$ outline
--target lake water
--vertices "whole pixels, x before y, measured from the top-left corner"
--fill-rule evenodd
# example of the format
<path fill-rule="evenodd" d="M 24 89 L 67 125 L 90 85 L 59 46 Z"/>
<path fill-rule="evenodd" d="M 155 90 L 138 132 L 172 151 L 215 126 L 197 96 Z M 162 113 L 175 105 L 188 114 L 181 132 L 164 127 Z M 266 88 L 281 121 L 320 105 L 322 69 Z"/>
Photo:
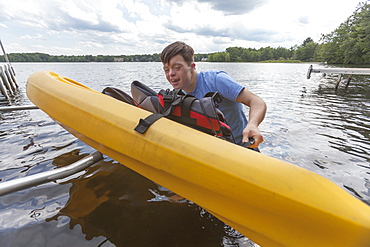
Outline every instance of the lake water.
<path fill-rule="evenodd" d="M 84 171 L 68 178 L 0 197 L 0 246 L 230 246 L 258 246 L 242 236 L 193 203 L 186 201 L 179 203 L 171 201 L 171 192 L 107 157 Z M 259 146 L 262 153 L 294 164 L 312 171 L 330 179 L 354 196 L 366 202 L 370 202 L 370 77 L 355 76 L 346 91 L 343 85 L 334 92 L 337 76 L 325 76 L 314 73 L 309 81 L 306 77 L 309 64 L 214 63 L 197 63 L 198 71 L 212 69 L 225 70 L 240 83 L 264 99 L 268 106 L 266 117 L 260 128 L 266 141 Z M 39 110 L 1 112 L 0 127 L 0 178 L 2 182 L 49 170 L 69 164 L 94 151 L 53 122 L 46 114 Z M 108 86 L 118 87 L 129 93 L 131 81 L 138 80 L 157 90 L 170 87 L 163 75 L 161 63 L 13 63 L 20 89 L 20 93 L 10 103 L 0 95 L 0 106 L 30 104 L 25 93 L 26 80 L 34 71 L 49 70 L 78 81 L 98 91 Z"/>

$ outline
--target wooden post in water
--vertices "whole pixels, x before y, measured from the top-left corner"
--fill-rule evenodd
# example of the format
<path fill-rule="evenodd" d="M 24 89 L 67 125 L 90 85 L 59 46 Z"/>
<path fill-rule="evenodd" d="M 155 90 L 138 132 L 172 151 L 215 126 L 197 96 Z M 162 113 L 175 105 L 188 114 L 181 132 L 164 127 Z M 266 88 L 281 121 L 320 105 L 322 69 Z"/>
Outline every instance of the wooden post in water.
<path fill-rule="evenodd" d="M 353 75 L 351 73 L 347 79 L 347 82 L 345 87 L 346 91 L 351 80 Z"/>
<path fill-rule="evenodd" d="M 336 92 L 338 88 L 343 76 L 343 74 L 340 74 L 337 80 L 336 87 L 335 86 L 335 90 Z"/>

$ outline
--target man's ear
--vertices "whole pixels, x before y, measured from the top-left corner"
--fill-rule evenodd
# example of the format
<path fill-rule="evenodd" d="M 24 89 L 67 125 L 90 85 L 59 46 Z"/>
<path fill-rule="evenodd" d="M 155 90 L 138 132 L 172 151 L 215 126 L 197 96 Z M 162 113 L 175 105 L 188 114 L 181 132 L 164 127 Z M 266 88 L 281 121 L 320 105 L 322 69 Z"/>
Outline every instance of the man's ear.
<path fill-rule="evenodd" d="M 195 62 L 194 64 L 193 62 L 191 65 L 191 70 L 194 70 L 196 66 Z"/>

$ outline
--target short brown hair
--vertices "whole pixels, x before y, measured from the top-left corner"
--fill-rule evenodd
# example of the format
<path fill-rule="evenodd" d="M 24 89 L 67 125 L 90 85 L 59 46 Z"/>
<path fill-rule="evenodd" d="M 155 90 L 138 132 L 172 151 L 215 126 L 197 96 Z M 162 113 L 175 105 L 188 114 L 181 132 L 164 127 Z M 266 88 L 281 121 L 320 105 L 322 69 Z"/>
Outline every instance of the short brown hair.
<path fill-rule="evenodd" d="M 194 61 L 194 52 L 193 48 L 185 43 L 180 41 L 177 41 L 173 43 L 164 48 L 162 52 L 160 58 L 163 64 L 165 64 L 169 63 L 170 59 L 175 56 L 180 54 L 188 64 L 190 66 Z"/>

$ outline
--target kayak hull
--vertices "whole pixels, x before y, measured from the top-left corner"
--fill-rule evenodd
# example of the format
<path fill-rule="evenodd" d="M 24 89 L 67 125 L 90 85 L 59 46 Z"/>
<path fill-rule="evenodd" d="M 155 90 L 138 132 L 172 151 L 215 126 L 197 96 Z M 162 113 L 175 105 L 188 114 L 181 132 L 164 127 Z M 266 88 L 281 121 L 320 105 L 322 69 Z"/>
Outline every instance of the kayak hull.
<path fill-rule="evenodd" d="M 149 128 L 144 135 L 133 130 L 140 119 L 149 116 L 150 112 L 140 109 L 93 90 L 77 82 L 48 71 L 41 71 L 30 75 L 27 84 L 27 94 L 30 100 L 53 119 L 82 141 L 106 155 L 180 195 L 196 203 L 255 242 L 263 246 L 370 246 L 370 207 L 329 180 L 305 169 L 250 150 L 189 128 L 165 118 L 161 118 Z"/>

